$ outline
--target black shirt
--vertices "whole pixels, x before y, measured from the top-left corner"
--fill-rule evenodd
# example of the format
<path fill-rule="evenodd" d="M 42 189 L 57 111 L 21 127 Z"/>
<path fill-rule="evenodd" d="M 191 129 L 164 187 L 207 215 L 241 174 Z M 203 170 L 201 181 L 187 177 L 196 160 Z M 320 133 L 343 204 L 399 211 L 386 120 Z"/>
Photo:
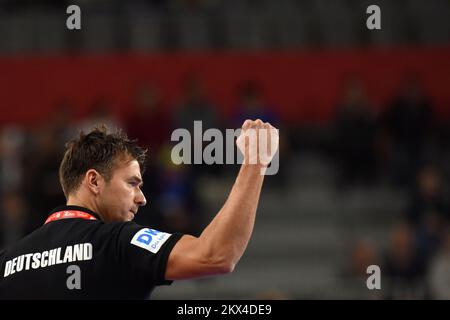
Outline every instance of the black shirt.
<path fill-rule="evenodd" d="M 78 218 L 67 218 L 49 222 L 36 230 L 15 244 L 0 253 L 0 299 L 144 299 L 149 297 L 155 286 L 172 284 L 164 278 L 168 258 L 172 249 L 183 234 L 169 234 L 141 226 L 133 222 L 123 222 L 105 223 L 93 211 L 77 206 L 64 206 L 53 210 L 51 214 L 58 212 L 74 210 L 89 214 L 97 219 L 93 220 Z"/>

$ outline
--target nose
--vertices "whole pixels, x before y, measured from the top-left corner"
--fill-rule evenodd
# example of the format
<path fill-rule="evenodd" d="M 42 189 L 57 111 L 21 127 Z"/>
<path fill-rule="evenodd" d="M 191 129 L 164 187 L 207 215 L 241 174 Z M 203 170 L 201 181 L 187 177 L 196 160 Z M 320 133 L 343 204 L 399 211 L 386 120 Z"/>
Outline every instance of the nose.
<path fill-rule="evenodd" d="M 147 202 L 145 197 L 142 191 L 142 190 L 139 189 L 139 190 L 136 197 L 135 201 L 138 206 L 145 206 Z"/>

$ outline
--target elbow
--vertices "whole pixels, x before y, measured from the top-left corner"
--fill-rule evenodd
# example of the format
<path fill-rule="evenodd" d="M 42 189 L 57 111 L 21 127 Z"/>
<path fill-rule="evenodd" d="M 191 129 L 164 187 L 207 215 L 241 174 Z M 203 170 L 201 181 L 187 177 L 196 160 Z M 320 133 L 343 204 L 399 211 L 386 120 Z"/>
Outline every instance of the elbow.
<path fill-rule="evenodd" d="M 235 267 L 236 263 L 229 259 L 225 259 L 221 258 L 222 259 L 216 259 L 212 260 L 209 264 L 214 274 L 219 275 L 223 275 L 228 274 L 233 272 Z"/>
<path fill-rule="evenodd" d="M 208 254 L 203 255 L 205 265 L 207 265 L 209 270 L 212 274 L 221 275 L 232 273 L 234 270 L 236 265 L 240 258 L 241 257 L 229 250 L 223 250 L 222 248 L 214 249 L 209 248 Z"/>
<path fill-rule="evenodd" d="M 229 263 L 224 263 L 220 268 L 220 273 L 223 274 L 228 274 L 233 272 L 236 264 L 231 262 L 227 262 Z"/>

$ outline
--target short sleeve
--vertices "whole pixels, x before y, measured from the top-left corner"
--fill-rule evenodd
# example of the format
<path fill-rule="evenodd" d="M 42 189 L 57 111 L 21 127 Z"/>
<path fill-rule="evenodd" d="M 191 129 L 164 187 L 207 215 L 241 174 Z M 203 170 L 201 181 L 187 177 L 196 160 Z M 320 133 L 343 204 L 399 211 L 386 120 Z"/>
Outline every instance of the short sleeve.
<path fill-rule="evenodd" d="M 183 235 L 180 233 L 171 234 L 140 225 L 133 222 L 128 222 L 121 225 L 116 236 L 116 244 L 112 247 L 115 247 L 117 260 L 122 277 L 127 286 L 138 288 L 144 290 L 148 289 L 151 290 L 154 286 L 161 285 L 168 285 L 173 282 L 169 280 L 165 280 L 165 273 L 169 256 L 174 246 Z"/>

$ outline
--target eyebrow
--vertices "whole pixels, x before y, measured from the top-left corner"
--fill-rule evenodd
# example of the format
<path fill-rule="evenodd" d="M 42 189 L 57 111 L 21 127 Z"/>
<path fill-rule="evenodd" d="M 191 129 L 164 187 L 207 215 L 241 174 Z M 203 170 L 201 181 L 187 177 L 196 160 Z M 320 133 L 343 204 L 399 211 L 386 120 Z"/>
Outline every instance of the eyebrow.
<path fill-rule="evenodd" d="M 134 176 L 129 179 L 135 181 L 133 182 L 138 182 L 140 187 L 142 187 L 144 184 L 143 180 L 137 176 Z"/>

